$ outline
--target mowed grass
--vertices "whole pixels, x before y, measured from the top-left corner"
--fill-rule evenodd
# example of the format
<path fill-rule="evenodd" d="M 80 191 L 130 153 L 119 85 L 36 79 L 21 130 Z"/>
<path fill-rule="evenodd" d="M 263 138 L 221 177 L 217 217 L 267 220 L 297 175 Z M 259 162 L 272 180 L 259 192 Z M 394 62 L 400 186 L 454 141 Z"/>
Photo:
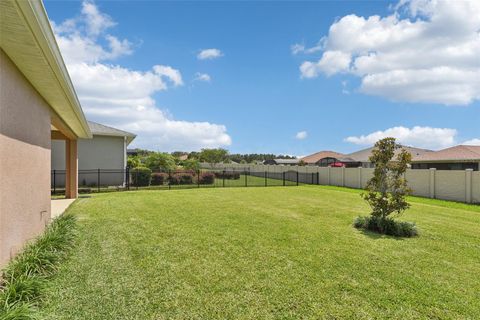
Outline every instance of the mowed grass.
<path fill-rule="evenodd" d="M 368 214 L 369 209 L 356 191 L 339 188 L 312 186 L 261 188 L 223 188 L 109 193 L 78 200 L 69 210 L 79 217 L 79 239 L 72 255 L 46 289 L 44 315 L 46 319 L 480 319 L 480 207 L 412 197 L 412 207 L 401 219 L 416 222 L 422 232 L 418 238 L 398 239 L 361 232 L 352 227 L 352 221 L 358 214 Z"/>

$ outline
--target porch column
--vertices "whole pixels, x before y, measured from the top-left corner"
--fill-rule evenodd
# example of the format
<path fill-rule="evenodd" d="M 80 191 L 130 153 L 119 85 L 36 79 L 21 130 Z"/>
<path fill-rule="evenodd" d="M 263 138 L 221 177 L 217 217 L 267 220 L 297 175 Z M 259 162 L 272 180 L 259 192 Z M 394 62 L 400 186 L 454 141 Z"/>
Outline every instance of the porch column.
<path fill-rule="evenodd" d="M 66 198 L 77 198 L 78 194 L 78 167 L 77 144 L 77 140 L 73 139 L 66 139 L 65 142 L 66 157 L 65 158 L 66 162 L 65 181 L 65 194 Z"/>

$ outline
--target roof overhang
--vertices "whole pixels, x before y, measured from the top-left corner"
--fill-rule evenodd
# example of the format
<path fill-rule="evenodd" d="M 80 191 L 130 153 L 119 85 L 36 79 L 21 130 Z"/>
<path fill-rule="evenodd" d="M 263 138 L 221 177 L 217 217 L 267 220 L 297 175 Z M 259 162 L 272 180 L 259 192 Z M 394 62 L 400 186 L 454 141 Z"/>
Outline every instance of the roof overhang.
<path fill-rule="evenodd" d="M 9 57 L 32 85 L 50 106 L 54 115 L 61 119 L 74 135 L 79 138 L 91 138 L 92 136 L 77 96 L 63 60 L 48 18 L 42 2 L 33 0 L 1 0 L 0 5 L 0 47 Z"/>
<path fill-rule="evenodd" d="M 136 135 L 130 135 L 124 134 L 126 135 L 117 134 L 99 133 L 93 133 L 92 132 L 93 136 L 97 136 L 114 137 L 123 137 L 126 141 L 127 147 L 136 137 Z"/>

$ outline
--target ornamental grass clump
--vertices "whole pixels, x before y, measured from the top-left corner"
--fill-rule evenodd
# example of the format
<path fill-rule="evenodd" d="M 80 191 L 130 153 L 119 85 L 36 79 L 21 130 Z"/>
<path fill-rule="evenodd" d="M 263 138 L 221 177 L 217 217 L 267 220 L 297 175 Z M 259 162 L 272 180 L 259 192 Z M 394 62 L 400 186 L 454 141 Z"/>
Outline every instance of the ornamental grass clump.
<path fill-rule="evenodd" d="M 66 258 L 69 251 L 74 244 L 76 218 L 70 214 L 64 214 L 56 219 L 50 224 L 42 235 L 37 238 L 34 242 L 27 244 L 23 251 L 16 256 L 6 267 L 2 273 L 0 283 L 0 319 L 4 320 L 9 319 L 35 319 L 36 315 L 36 310 L 38 306 L 45 281 L 57 271 L 60 262 Z"/>
<path fill-rule="evenodd" d="M 411 154 L 406 151 L 402 146 L 396 143 L 395 138 L 384 138 L 376 143 L 369 160 L 375 165 L 374 174 L 372 178 L 367 182 L 366 192 L 361 194 L 362 198 L 369 204 L 372 210 L 371 215 L 366 217 L 358 217 L 354 222 L 354 227 L 363 229 L 383 234 L 401 237 L 410 237 L 418 235 L 418 231 L 414 223 L 397 221 L 393 217 L 394 213 L 399 216 L 410 207 L 409 203 L 406 201 L 406 197 L 410 192 L 404 175 L 408 166 L 411 161 Z M 395 152 L 399 149 L 400 150 L 395 157 Z"/>

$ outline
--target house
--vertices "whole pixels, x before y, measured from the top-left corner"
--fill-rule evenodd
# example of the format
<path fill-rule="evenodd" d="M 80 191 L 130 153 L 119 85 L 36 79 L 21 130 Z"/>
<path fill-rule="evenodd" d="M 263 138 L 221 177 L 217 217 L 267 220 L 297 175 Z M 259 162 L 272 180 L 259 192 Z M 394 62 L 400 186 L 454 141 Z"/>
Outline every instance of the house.
<path fill-rule="evenodd" d="M 332 151 L 321 151 L 319 152 L 318 152 L 302 158 L 303 162 L 308 165 L 313 165 L 325 167 L 332 163 L 339 161 L 337 159 L 344 157 L 344 155 L 343 154 Z"/>
<path fill-rule="evenodd" d="M 354 167 L 373 168 L 373 164 L 370 162 L 369 158 L 372 154 L 374 147 L 363 149 L 359 151 L 347 154 L 343 157 L 339 159 L 338 158 L 339 162 L 343 163 L 345 167 Z M 412 155 L 412 158 L 428 153 L 432 152 L 431 150 L 412 147 L 407 146 L 403 146 L 403 148 Z M 395 156 L 399 153 L 401 149 L 396 149 Z"/>
<path fill-rule="evenodd" d="M 127 162 L 127 147 L 137 135 L 128 132 L 94 122 L 88 120 L 88 125 L 93 136 L 93 139 L 79 139 L 78 144 L 78 162 L 79 176 L 78 180 L 80 186 L 95 186 L 100 185 L 117 186 L 125 184 L 125 169 Z M 53 140 L 51 150 L 52 186 L 63 187 L 65 182 L 63 174 L 65 167 L 65 145 L 64 141 L 58 140 Z M 98 169 L 100 169 L 100 175 L 98 175 Z"/>
<path fill-rule="evenodd" d="M 437 151 L 414 156 L 412 160 L 412 169 L 427 169 L 434 168 L 438 170 L 459 170 L 472 169 L 475 171 L 479 171 L 480 167 L 480 146 L 462 145 L 456 146 Z"/>
<path fill-rule="evenodd" d="M 289 165 L 294 166 L 292 165 L 297 165 L 300 163 L 300 159 L 268 159 L 270 160 L 266 160 L 262 163 L 265 165 Z"/>
<path fill-rule="evenodd" d="M 24 245 L 27 241 L 42 233 L 51 216 L 50 178 L 51 160 L 51 138 L 65 140 L 65 158 L 66 198 L 77 198 L 77 142 L 79 138 L 88 139 L 92 136 L 57 44 L 46 13 L 41 1 L 25 0 L 1 0 L 0 5 L 0 173 L 0 267 L 5 265 Z"/>

